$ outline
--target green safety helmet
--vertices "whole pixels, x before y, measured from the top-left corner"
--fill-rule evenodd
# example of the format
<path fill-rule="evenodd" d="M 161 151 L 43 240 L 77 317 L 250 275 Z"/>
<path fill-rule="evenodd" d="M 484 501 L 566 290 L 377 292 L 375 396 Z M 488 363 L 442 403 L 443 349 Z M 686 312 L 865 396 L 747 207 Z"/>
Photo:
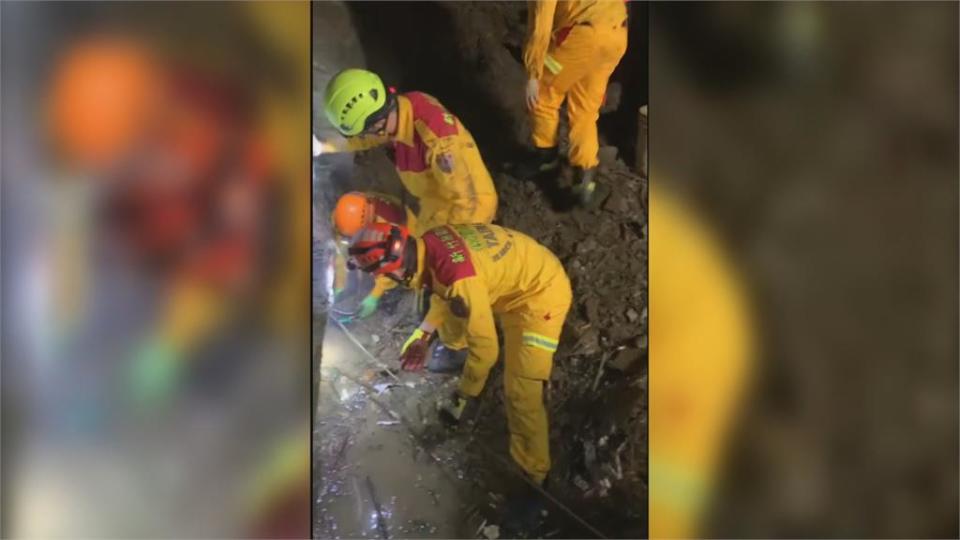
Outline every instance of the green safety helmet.
<path fill-rule="evenodd" d="M 371 124 L 377 121 L 387 112 L 388 92 L 379 76 L 372 72 L 361 69 L 346 69 L 336 74 L 327 85 L 324 98 L 325 113 L 330 123 L 344 135 L 353 137 L 364 131 Z"/>

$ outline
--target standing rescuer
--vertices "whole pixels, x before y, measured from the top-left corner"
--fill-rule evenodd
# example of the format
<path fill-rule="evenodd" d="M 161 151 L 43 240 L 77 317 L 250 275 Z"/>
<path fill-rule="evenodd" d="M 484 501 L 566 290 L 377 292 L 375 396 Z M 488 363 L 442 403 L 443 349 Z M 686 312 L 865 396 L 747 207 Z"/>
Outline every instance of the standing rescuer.
<path fill-rule="evenodd" d="M 553 358 L 571 300 L 570 283 L 562 265 L 552 252 L 524 234 L 498 226 L 482 224 L 439 226 L 415 238 L 403 227 L 373 223 L 355 237 L 349 250 L 352 263 L 365 271 L 388 276 L 410 287 L 431 289 L 437 297 L 417 331 L 404 345 L 401 355 L 403 369 L 416 370 L 423 366 L 430 339 L 435 328 L 451 318 L 464 326 L 469 353 L 456 390 L 441 406 L 441 417 L 457 423 L 465 408 L 481 392 L 498 357 L 499 348 L 494 316 L 498 316 L 504 334 L 505 360 L 504 381 L 511 456 L 533 483 L 542 484 L 550 468 L 548 422 L 543 400 L 543 388 L 550 375 Z"/>
<path fill-rule="evenodd" d="M 626 50 L 627 42 L 627 8 L 623 0 L 566 1 L 544 0 L 528 2 L 528 36 L 523 55 L 524 64 L 528 77 L 526 100 L 531 119 L 534 153 L 520 169 L 521 176 L 530 176 L 556 168 L 559 163 L 557 140 L 560 107 L 566 99 L 570 129 L 568 158 L 574 174 L 574 189 L 582 204 L 588 205 L 596 199 L 597 184 L 595 180 L 599 146 L 596 123 L 610 77 Z"/>
<path fill-rule="evenodd" d="M 338 201 L 332 217 L 334 229 L 340 238 L 352 238 L 364 227 L 373 223 L 385 223 L 405 226 L 411 229 L 416 229 L 416 219 L 411 210 L 407 208 L 397 199 L 385 194 L 370 192 L 366 193 L 350 192 L 343 195 Z M 373 288 L 361 302 L 355 317 L 362 318 L 370 316 L 377 308 L 382 294 L 396 286 L 396 282 L 385 276 L 379 276 L 375 279 Z M 346 277 L 346 259 L 338 248 L 335 267 L 334 288 L 335 295 L 339 296 L 345 287 Z"/>

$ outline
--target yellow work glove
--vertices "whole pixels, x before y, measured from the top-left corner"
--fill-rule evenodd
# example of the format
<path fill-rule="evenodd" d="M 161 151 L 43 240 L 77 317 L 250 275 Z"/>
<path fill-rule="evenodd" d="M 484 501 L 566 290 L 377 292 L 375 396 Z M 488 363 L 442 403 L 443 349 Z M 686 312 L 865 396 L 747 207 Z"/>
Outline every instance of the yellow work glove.
<path fill-rule="evenodd" d="M 438 411 L 441 421 L 448 425 L 454 426 L 458 425 L 463 414 L 470 400 L 459 393 L 459 392 L 455 391 L 448 397 L 437 402 Z"/>
<path fill-rule="evenodd" d="M 426 359 L 426 355 L 431 335 L 425 332 L 418 327 L 413 333 L 405 342 L 401 349 L 401 366 L 403 370 L 416 371 L 422 368 Z"/>

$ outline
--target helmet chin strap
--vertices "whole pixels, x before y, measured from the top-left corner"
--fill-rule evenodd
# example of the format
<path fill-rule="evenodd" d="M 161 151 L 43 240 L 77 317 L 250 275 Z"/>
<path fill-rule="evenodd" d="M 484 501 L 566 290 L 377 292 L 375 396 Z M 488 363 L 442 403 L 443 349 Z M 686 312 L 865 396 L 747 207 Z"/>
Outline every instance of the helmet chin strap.
<path fill-rule="evenodd" d="M 384 106 L 382 116 L 382 118 L 378 118 L 375 123 L 379 123 L 382 122 L 382 127 L 374 131 L 365 131 L 365 133 L 369 133 L 378 136 L 382 136 L 391 135 L 388 133 L 389 119 L 390 115 L 396 108 L 396 98 L 392 93 L 388 93 L 387 98 L 387 102 Z"/>
<path fill-rule="evenodd" d="M 418 253 L 417 240 L 412 236 L 408 238 L 405 248 L 403 269 L 404 271 L 404 278 L 401 283 L 406 287 L 410 287 L 413 280 L 418 274 Z"/>

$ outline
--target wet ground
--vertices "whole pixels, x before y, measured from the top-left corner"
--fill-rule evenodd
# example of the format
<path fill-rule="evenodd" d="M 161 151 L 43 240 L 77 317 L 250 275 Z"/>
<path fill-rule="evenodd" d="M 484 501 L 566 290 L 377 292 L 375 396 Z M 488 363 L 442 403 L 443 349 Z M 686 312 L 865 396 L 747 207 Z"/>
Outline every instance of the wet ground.
<path fill-rule="evenodd" d="M 386 538 L 391 537 L 446 538 L 463 536 L 458 527 L 464 507 L 462 474 L 454 460 L 441 458 L 416 439 L 414 432 L 425 422 L 419 416 L 432 406 L 428 395 L 449 381 L 410 374 L 390 375 L 348 332 L 344 326 L 332 321 L 326 329 L 323 345 L 324 359 L 318 383 L 319 398 L 315 424 L 325 434 L 319 445 L 321 464 L 319 491 L 315 494 L 320 512 L 314 533 L 320 538 Z"/>

